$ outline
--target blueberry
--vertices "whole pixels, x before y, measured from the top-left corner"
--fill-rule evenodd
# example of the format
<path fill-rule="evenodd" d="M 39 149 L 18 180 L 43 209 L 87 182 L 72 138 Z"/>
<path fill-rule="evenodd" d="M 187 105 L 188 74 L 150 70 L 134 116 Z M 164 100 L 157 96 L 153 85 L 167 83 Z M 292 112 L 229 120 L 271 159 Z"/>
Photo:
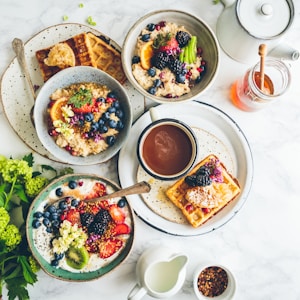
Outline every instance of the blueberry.
<path fill-rule="evenodd" d="M 144 34 L 141 36 L 141 40 L 145 42 L 148 42 L 150 39 L 150 34 Z"/>
<path fill-rule="evenodd" d="M 62 188 L 57 188 L 55 192 L 55 194 L 59 197 L 61 197 L 63 195 L 63 191 Z"/>
<path fill-rule="evenodd" d="M 64 253 L 54 253 L 54 257 L 56 260 L 60 260 L 64 257 Z"/>
<path fill-rule="evenodd" d="M 113 136 L 108 136 L 106 139 L 107 144 L 110 146 L 112 146 L 115 142 L 115 137 Z"/>
<path fill-rule="evenodd" d="M 57 228 L 59 228 L 60 223 L 59 220 L 53 220 L 52 223 L 52 227 Z"/>
<path fill-rule="evenodd" d="M 117 126 L 117 122 L 114 120 L 109 120 L 108 125 L 110 128 L 116 128 Z"/>
<path fill-rule="evenodd" d="M 52 213 L 49 217 L 51 221 L 56 220 L 59 218 L 58 213 L 56 212 L 54 213 Z"/>
<path fill-rule="evenodd" d="M 51 261 L 51 266 L 56 267 L 59 265 L 59 261 L 56 259 L 55 259 Z"/>
<path fill-rule="evenodd" d="M 43 217 L 45 218 L 49 218 L 50 217 L 50 213 L 51 212 L 47 211 L 43 213 Z"/>
<path fill-rule="evenodd" d="M 47 209 L 48 213 L 49 211 L 50 213 L 51 214 L 56 212 L 56 207 L 54 205 L 50 205 Z"/>
<path fill-rule="evenodd" d="M 71 202 L 71 206 L 75 207 L 78 206 L 79 202 L 79 200 L 77 199 L 72 199 Z"/>
<path fill-rule="evenodd" d="M 99 123 L 97 122 L 92 122 L 90 128 L 91 131 L 97 131 L 99 128 Z"/>
<path fill-rule="evenodd" d="M 99 127 L 99 132 L 102 133 L 106 133 L 108 131 L 108 127 L 104 125 L 100 126 Z"/>
<path fill-rule="evenodd" d="M 92 113 L 88 113 L 84 115 L 84 117 L 85 121 L 90 122 L 94 119 L 94 115 Z"/>
<path fill-rule="evenodd" d="M 148 29 L 146 30 L 153 31 L 154 31 L 155 27 L 155 24 L 153 23 L 149 23 L 146 28 Z"/>
<path fill-rule="evenodd" d="M 195 83 L 197 84 L 202 80 L 202 76 L 200 75 L 196 78 Z"/>
<path fill-rule="evenodd" d="M 52 233 L 53 232 L 53 228 L 49 225 L 46 229 L 47 234 L 48 233 Z"/>
<path fill-rule="evenodd" d="M 35 219 L 32 221 L 32 227 L 36 229 L 40 227 L 41 226 L 41 222 L 39 220 Z"/>
<path fill-rule="evenodd" d="M 100 118 L 98 122 L 99 126 L 104 125 L 105 124 L 105 120 Z"/>
<path fill-rule="evenodd" d="M 116 96 L 115 92 L 112 91 L 108 93 L 107 96 L 107 97 L 112 98 L 116 98 Z"/>
<path fill-rule="evenodd" d="M 122 130 L 123 129 L 125 125 L 124 124 L 120 119 L 117 123 L 117 128 L 118 130 Z"/>
<path fill-rule="evenodd" d="M 112 106 L 116 108 L 116 109 L 120 107 L 120 104 L 118 100 L 114 101 L 114 103 L 113 101 Z"/>
<path fill-rule="evenodd" d="M 67 204 L 65 200 L 61 200 L 63 201 L 60 201 L 58 205 L 59 209 L 64 210 L 66 209 L 68 205 Z"/>
<path fill-rule="evenodd" d="M 148 91 L 150 94 L 155 95 L 156 91 L 157 91 L 156 87 L 153 86 L 149 88 Z"/>
<path fill-rule="evenodd" d="M 75 189 L 77 186 L 77 182 L 73 180 L 70 180 L 68 184 L 68 187 L 71 189 Z"/>
<path fill-rule="evenodd" d="M 152 69 L 151 67 L 148 71 L 148 75 L 152 77 L 154 77 L 156 74 L 156 69 L 152 67 Z"/>
<path fill-rule="evenodd" d="M 105 103 L 105 98 L 104 97 L 100 97 L 96 99 L 96 102 L 101 103 Z"/>
<path fill-rule="evenodd" d="M 123 119 L 124 114 L 123 110 L 119 109 L 115 112 L 115 115 L 121 119 L 122 117 Z"/>
<path fill-rule="evenodd" d="M 118 207 L 123 208 L 126 204 L 126 200 L 123 198 L 122 198 L 118 201 L 117 205 Z"/>
<path fill-rule="evenodd" d="M 104 120 L 108 120 L 110 118 L 110 114 L 107 110 L 106 112 L 102 114 L 101 118 Z"/>
<path fill-rule="evenodd" d="M 132 64 L 136 64 L 140 62 L 140 57 L 138 56 L 133 56 L 132 59 Z"/>
<path fill-rule="evenodd" d="M 155 87 L 159 87 L 161 84 L 162 83 L 160 79 L 155 79 L 153 83 L 154 88 Z"/>
<path fill-rule="evenodd" d="M 35 218 L 41 218 L 43 215 L 43 213 L 38 211 L 34 213 L 33 216 Z"/>
<path fill-rule="evenodd" d="M 51 223 L 49 219 L 48 218 L 44 218 L 43 220 L 43 224 L 47 227 L 51 225 Z"/>
<path fill-rule="evenodd" d="M 187 77 L 183 74 L 180 74 L 176 75 L 176 82 L 180 83 L 184 83 L 186 78 Z"/>
<path fill-rule="evenodd" d="M 108 108 L 108 112 L 111 113 L 115 113 L 116 111 L 116 107 L 112 106 Z"/>

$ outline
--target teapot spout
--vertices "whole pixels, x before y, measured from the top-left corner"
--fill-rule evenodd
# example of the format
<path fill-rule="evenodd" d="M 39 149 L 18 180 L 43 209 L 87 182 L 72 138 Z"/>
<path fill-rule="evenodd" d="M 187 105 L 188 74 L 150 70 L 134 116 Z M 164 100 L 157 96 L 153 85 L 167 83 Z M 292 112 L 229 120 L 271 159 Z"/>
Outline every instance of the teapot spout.
<path fill-rule="evenodd" d="M 299 51 L 290 46 L 286 44 L 281 44 L 272 49 L 271 50 L 268 54 L 268 56 L 275 57 L 281 59 L 291 60 L 294 61 L 299 59 Z"/>

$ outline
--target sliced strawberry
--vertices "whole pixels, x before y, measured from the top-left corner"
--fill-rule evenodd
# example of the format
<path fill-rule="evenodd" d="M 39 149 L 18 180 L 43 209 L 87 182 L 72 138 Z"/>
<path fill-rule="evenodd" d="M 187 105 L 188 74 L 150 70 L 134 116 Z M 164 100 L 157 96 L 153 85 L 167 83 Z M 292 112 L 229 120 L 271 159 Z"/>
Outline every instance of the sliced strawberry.
<path fill-rule="evenodd" d="M 116 224 L 120 224 L 124 223 L 125 219 L 125 214 L 121 208 L 116 205 L 118 204 L 112 204 L 109 208 L 109 212 L 112 218 Z"/>
<path fill-rule="evenodd" d="M 112 236 L 115 236 L 123 234 L 129 234 L 131 231 L 130 227 L 127 224 L 123 223 L 121 224 L 117 224 L 112 230 Z"/>
<path fill-rule="evenodd" d="M 123 245 L 123 241 L 119 239 L 115 238 L 110 238 L 101 243 L 99 250 L 99 256 L 104 259 L 109 257 L 111 256 L 119 250 Z"/>
<path fill-rule="evenodd" d="M 79 108 L 73 106 L 72 109 L 75 113 L 80 114 L 78 113 L 82 113 L 84 114 L 92 112 L 94 108 L 96 103 L 96 99 L 94 98 L 93 97 L 91 105 L 90 103 L 87 103 L 85 104 Z"/>
<path fill-rule="evenodd" d="M 80 217 L 80 212 L 75 209 L 70 209 L 70 210 L 66 212 L 65 219 L 66 220 L 68 220 L 72 225 L 77 224 L 81 224 Z"/>
<path fill-rule="evenodd" d="M 174 37 L 170 39 L 171 40 L 165 41 L 167 42 L 158 49 L 163 52 L 176 50 L 179 46 L 178 41 Z"/>
<path fill-rule="evenodd" d="M 107 194 L 106 187 L 103 183 L 97 182 L 96 182 L 93 187 L 91 191 L 87 194 L 85 198 L 88 199 L 99 197 L 103 196 Z"/>

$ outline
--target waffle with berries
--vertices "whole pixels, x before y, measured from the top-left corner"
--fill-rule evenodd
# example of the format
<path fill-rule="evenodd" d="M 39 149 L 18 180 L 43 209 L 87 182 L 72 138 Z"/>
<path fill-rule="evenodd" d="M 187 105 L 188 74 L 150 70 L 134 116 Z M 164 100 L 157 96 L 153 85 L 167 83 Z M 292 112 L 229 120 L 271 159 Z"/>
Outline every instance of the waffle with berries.
<path fill-rule="evenodd" d="M 56 73 L 63 69 L 74 66 L 90 66 L 98 68 L 107 73 L 123 84 L 126 80 L 126 77 L 122 67 L 120 50 L 115 49 L 108 39 L 103 36 L 97 36 L 90 32 L 85 32 L 74 36 L 66 40 L 60 42 L 50 47 L 38 50 L 35 54 L 41 71 L 44 82 L 45 82 Z"/>
<path fill-rule="evenodd" d="M 191 225 L 196 228 L 200 226 L 223 209 L 230 202 L 237 198 L 241 191 L 238 180 L 229 173 L 224 165 L 216 155 L 209 155 L 195 166 L 191 172 L 184 177 L 177 181 L 167 189 L 166 194 L 169 199 L 178 207 Z"/>

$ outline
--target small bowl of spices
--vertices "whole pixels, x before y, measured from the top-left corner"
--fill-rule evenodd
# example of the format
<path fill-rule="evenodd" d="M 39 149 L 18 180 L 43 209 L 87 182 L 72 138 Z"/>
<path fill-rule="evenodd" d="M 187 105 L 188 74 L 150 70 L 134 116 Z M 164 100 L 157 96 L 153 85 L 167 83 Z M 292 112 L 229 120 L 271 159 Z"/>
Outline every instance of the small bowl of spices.
<path fill-rule="evenodd" d="M 233 299 L 236 289 L 236 282 L 235 278 L 230 270 L 222 265 L 211 263 L 206 264 L 202 264 L 197 267 L 194 274 L 194 282 L 193 282 L 195 294 L 199 300 L 211 299 L 222 300 L 226 300 Z"/>

